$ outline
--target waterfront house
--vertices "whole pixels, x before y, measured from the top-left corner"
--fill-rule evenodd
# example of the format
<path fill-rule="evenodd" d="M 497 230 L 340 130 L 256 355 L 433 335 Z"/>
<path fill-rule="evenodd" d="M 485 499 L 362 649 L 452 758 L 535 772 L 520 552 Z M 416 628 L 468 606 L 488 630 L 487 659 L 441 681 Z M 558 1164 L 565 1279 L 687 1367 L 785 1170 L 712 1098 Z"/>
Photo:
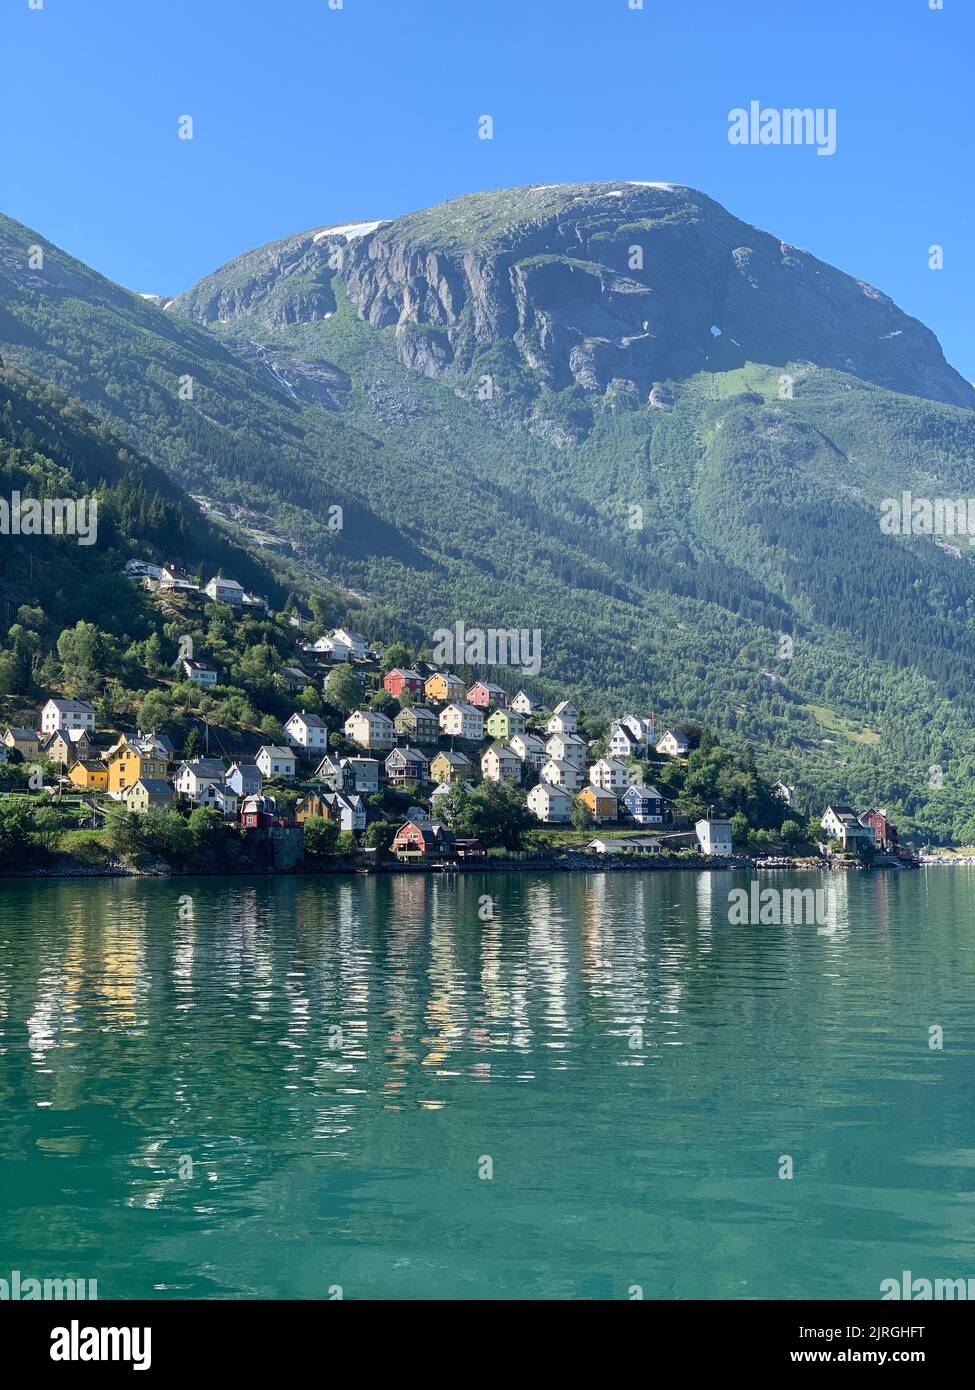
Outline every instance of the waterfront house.
<path fill-rule="evenodd" d="M 466 698 L 468 703 L 480 709 L 485 709 L 492 705 L 501 708 L 507 707 L 507 694 L 501 687 L 488 681 L 479 680 L 468 689 Z"/>
<path fill-rule="evenodd" d="M 382 684 L 384 689 L 398 699 L 404 694 L 415 695 L 421 694 L 425 682 L 419 673 L 411 669 L 393 668 L 383 678 Z"/>
<path fill-rule="evenodd" d="M 397 831 L 392 842 L 392 851 L 399 858 L 403 860 L 417 859 L 429 856 L 440 856 L 450 853 L 453 848 L 455 837 L 449 829 L 439 822 L 407 821 Z"/>
<path fill-rule="evenodd" d="M 657 743 L 655 747 L 657 752 L 672 757 L 686 757 L 690 749 L 689 740 L 681 730 L 668 730 Z"/>
<path fill-rule="evenodd" d="M 254 762 L 265 778 L 290 778 L 295 775 L 296 765 L 295 755 L 290 748 L 272 745 L 264 745 L 259 749 Z"/>
<path fill-rule="evenodd" d="M 589 852 L 600 854 L 629 854 L 645 856 L 660 855 L 662 847 L 660 841 L 652 838 L 635 836 L 627 837 L 619 836 L 615 837 L 603 837 L 592 840 L 586 847 Z"/>
<path fill-rule="evenodd" d="M 620 801 L 622 811 L 638 825 L 658 825 L 663 823 L 665 816 L 664 799 L 655 786 L 640 786 L 632 785 L 623 792 Z"/>
<path fill-rule="evenodd" d="M 95 732 L 95 709 L 87 700 L 49 698 L 42 710 L 40 732 L 46 736 L 65 730 L 83 730 L 89 733 Z"/>
<path fill-rule="evenodd" d="M 526 766 L 537 770 L 541 768 L 547 760 L 548 756 L 543 740 L 537 734 L 527 733 L 515 734 L 510 738 L 510 747 Z"/>
<path fill-rule="evenodd" d="M 827 807 L 821 819 L 821 826 L 831 838 L 838 840 L 843 850 L 855 850 L 863 843 L 876 844 L 876 834 L 873 826 L 869 824 L 862 824 L 851 807 L 844 804 L 834 804 Z"/>
<path fill-rule="evenodd" d="M 731 821 L 723 818 L 707 817 L 696 821 L 695 830 L 700 848 L 705 855 L 727 857 L 733 854 Z"/>
<path fill-rule="evenodd" d="M 394 748 L 386 757 L 384 766 L 387 778 L 394 785 L 410 785 L 429 779 L 429 764 L 426 755 L 413 747 Z"/>
<path fill-rule="evenodd" d="M 594 823 L 599 824 L 618 820 L 618 800 L 615 794 L 591 784 L 579 793 L 578 799 L 590 811 Z"/>
<path fill-rule="evenodd" d="M 539 821 L 545 824 L 570 824 L 572 819 L 573 803 L 573 796 L 562 787 L 555 784 L 543 781 L 530 790 L 527 797 L 527 806 Z"/>
<path fill-rule="evenodd" d="M 108 792 L 108 767 L 102 760 L 91 758 L 81 758 L 74 762 L 70 767 L 67 774 L 69 781 L 80 790 L 91 791 Z"/>
<path fill-rule="evenodd" d="M 550 758 L 540 769 L 540 779 L 574 793 L 582 788 L 583 781 L 583 771 L 579 767 L 561 760 Z"/>
<path fill-rule="evenodd" d="M 481 759 L 481 770 L 485 779 L 495 782 L 506 780 L 520 781 L 522 767 L 521 760 L 510 748 L 499 745 L 495 745 L 486 750 Z"/>
<path fill-rule="evenodd" d="M 630 778 L 630 770 L 624 763 L 612 758 L 602 758 L 589 767 L 589 778 L 591 785 L 599 789 L 620 794 L 629 786 Z"/>
<path fill-rule="evenodd" d="M 485 730 L 490 737 L 502 741 L 509 741 L 513 734 L 521 734 L 525 732 L 526 723 L 524 715 L 509 709 L 496 709 L 488 717 L 485 722 Z"/>
<path fill-rule="evenodd" d="M 157 778 L 140 778 L 122 794 L 122 799 L 127 809 L 139 815 L 151 809 L 170 809 L 173 801 L 173 789 L 167 781 Z"/>
<path fill-rule="evenodd" d="M 473 765 L 470 759 L 464 753 L 443 750 L 439 752 L 430 763 L 430 773 L 431 779 L 440 784 L 449 784 L 466 779 L 472 771 Z"/>
<path fill-rule="evenodd" d="M 344 732 L 347 738 L 362 747 L 372 751 L 387 751 L 395 745 L 395 729 L 392 720 L 377 711 L 357 709 L 350 714 L 344 723 Z"/>
<path fill-rule="evenodd" d="M 570 702 L 564 699 L 556 707 L 546 725 L 546 732 L 550 734 L 576 734 L 578 726 L 578 709 Z"/>
<path fill-rule="evenodd" d="M 886 851 L 892 851 L 898 844 L 898 830 L 888 819 L 886 811 L 870 808 L 858 817 L 860 824 L 873 830 L 876 845 Z"/>
<path fill-rule="evenodd" d="M 483 737 L 483 712 L 465 701 L 456 701 L 445 707 L 439 715 L 439 725 L 443 734 L 471 741 L 480 741 Z"/>
<path fill-rule="evenodd" d="M 425 680 L 424 689 L 426 698 L 437 703 L 444 703 L 452 701 L 466 699 L 466 685 L 457 675 L 447 672 L 434 672 Z"/>
<path fill-rule="evenodd" d="M 336 823 L 341 831 L 359 832 L 365 829 L 367 817 L 364 805 L 357 793 L 334 791 L 322 793 L 309 793 L 298 802 L 295 814 L 298 823 L 302 823 L 310 817 L 320 817 Z"/>
<path fill-rule="evenodd" d="M 245 797 L 240 805 L 239 817 L 242 828 L 249 830 L 262 829 L 285 825 L 289 823 L 279 815 L 276 798 L 262 793 L 254 793 Z"/>
<path fill-rule="evenodd" d="M 430 709 L 421 705 L 404 707 L 394 718 L 394 727 L 398 735 L 419 743 L 435 743 L 439 735 L 438 716 Z"/>
<path fill-rule="evenodd" d="M 261 794 L 263 784 L 263 776 L 256 764 L 239 763 L 235 762 L 227 771 L 225 780 L 228 786 L 235 792 L 239 799 Z"/>
<path fill-rule="evenodd" d="M 285 738 L 290 746 L 308 755 L 325 752 L 328 745 L 328 731 L 324 720 L 318 714 L 301 711 L 292 714 L 284 725 Z"/>

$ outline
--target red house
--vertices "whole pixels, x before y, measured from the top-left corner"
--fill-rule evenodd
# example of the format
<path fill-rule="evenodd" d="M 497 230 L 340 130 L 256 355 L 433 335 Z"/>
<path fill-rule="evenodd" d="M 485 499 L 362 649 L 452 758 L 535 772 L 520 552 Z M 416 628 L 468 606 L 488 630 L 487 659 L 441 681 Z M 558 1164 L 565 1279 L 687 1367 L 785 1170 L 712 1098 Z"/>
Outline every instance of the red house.
<path fill-rule="evenodd" d="M 424 679 L 417 671 L 394 668 L 383 677 L 383 686 L 389 693 L 398 698 L 405 692 L 412 694 L 418 694 L 423 690 Z"/>
<path fill-rule="evenodd" d="M 896 845 L 898 840 L 897 828 L 890 823 L 884 811 L 870 808 L 857 818 L 862 825 L 869 826 L 874 830 L 877 846 L 883 848 Z"/>
<path fill-rule="evenodd" d="M 448 828 L 437 822 L 429 822 L 419 823 L 411 820 L 400 827 L 393 839 L 391 847 L 393 853 L 400 859 L 417 858 L 433 854 L 443 854 L 454 847 L 454 836 Z"/>
<path fill-rule="evenodd" d="M 467 691 L 467 702 L 476 707 L 485 708 L 492 705 L 500 709 L 507 707 L 507 696 L 505 691 L 495 684 L 484 681 L 478 681 Z"/>

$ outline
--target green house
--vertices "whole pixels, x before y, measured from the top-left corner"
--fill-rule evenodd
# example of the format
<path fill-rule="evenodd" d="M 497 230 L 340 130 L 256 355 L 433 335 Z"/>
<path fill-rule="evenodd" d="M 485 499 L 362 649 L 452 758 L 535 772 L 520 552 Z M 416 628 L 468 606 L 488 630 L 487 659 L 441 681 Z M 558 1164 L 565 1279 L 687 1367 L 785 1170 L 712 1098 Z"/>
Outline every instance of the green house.
<path fill-rule="evenodd" d="M 486 732 L 494 738 L 501 740 L 507 740 L 513 735 L 525 732 L 526 722 L 524 716 L 510 709 L 497 709 L 487 719 L 485 725 Z"/>

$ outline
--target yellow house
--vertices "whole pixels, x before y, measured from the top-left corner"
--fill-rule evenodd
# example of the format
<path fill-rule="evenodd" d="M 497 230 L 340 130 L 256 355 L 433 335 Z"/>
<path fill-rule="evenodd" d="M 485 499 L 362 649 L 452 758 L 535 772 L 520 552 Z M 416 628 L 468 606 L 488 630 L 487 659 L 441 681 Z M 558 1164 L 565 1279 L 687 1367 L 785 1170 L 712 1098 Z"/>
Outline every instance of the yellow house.
<path fill-rule="evenodd" d="M 431 779 L 439 784 L 446 783 L 451 783 L 465 779 L 472 773 L 473 767 L 471 760 L 461 753 L 440 751 L 430 763 L 430 773 Z"/>
<path fill-rule="evenodd" d="M 108 792 L 113 795 L 120 795 L 141 780 L 165 780 L 167 775 L 168 758 L 158 744 L 148 741 L 143 745 L 137 741 L 130 742 L 124 735 L 105 757 L 108 767 Z"/>
<path fill-rule="evenodd" d="M 427 699 L 445 703 L 466 698 L 466 688 L 463 681 L 453 674 L 437 672 L 432 675 L 425 681 L 424 692 Z"/>
<path fill-rule="evenodd" d="M 68 779 L 76 786 L 84 790 L 107 791 L 109 774 L 108 768 L 104 762 L 94 759 L 78 759 L 70 768 L 68 772 Z"/>

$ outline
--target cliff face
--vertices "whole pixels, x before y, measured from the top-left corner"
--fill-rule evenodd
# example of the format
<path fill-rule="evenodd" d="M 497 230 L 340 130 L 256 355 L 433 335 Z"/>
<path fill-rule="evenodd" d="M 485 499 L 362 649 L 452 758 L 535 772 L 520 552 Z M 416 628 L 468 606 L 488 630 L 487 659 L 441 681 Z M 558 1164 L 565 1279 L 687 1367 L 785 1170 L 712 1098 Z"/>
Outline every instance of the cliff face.
<path fill-rule="evenodd" d="M 688 376 L 699 370 L 724 370 L 749 360 L 775 365 L 801 361 L 840 370 L 892 389 L 968 407 L 975 406 L 974 389 L 946 363 L 935 335 L 879 291 L 735 218 L 706 195 L 680 186 L 603 183 L 533 187 L 469 195 L 390 222 L 304 233 L 239 257 L 168 307 L 205 323 L 248 315 L 271 326 L 320 319 L 334 310 L 336 294 L 347 293 L 362 318 L 377 329 L 394 327 L 401 361 L 427 377 L 459 377 L 478 367 L 487 352 L 499 353 L 556 390 L 573 384 L 588 393 L 604 393 L 612 381 L 646 400 L 654 381 Z"/>

